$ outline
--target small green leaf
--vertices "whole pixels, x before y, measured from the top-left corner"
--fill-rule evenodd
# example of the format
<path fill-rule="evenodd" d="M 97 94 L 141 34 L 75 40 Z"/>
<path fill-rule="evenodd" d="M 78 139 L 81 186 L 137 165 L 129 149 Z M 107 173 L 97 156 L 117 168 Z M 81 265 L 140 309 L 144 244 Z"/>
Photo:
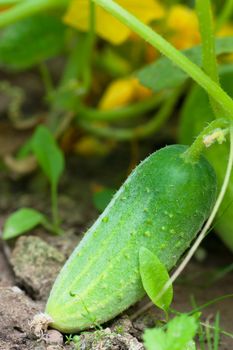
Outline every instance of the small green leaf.
<path fill-rule="evenodd" d="M 26 232 L 40 224 L 41 224 L 45 221 L 45 217 L 42 214 L 35 210 L 28 208 L 23 208 L 11 214 L 8 218 L 5 223 L 3 231 L 3 239 L 6 240 L 14 238 Z"/>
<path fill-rule="evenodd" d="M 158 328 L 155 328 L 151 329 L 146 329 L 143 336 L 145 347 L 148 350 L 165 350 L 166 348 L 166 334 L 162 329 Z"/>
<path fill-rule="evenodd" d="M 143 286 L 147 294 L 156 306 L 157 306 L 165 311 L 167 311 L 172 301 L 173 295 L 173 289 L 171 285 L 158 300 L 157 298 L 170 278 L 165 266 L 161 262 L 151 251 L 146 248 L 142 247 L 139 252 L 140 273 L 142 281 Z"/>
<path fill-rule="evenodd" d="M 190 345 L 190 343 L 197 331 L 198 325 L 195 316 L 189 316 L 185 314 L 179 315 L 181 316 L 176 317 L 169 322 L 167 326 L 167 332 L 169 341 L 167 342 L 168 346 L 168 349 L 179 350 L 187 350 Z"/>
<path fill-rule="evenodd" d="M 40 166 L 52 185 L 57 186 L 60 177 L 64 169 L 64 157 L 62 152 L 58 146 L 53 136 L 49 130 L 44 126 L 39 126 L 36 130 L 31 142 L 33 152 L 35 155 Z"/>
<path fill-rule="evenodd" d="M 198 322 L 194 316 L 189 316 L 185 314 L 181 315 L 176 317 L 169 322 L 168 322 L 166 331 L 160 328 L 146 329 L 143 337 L 145 346 L 147 350 L 197 350 L 193 339 L 197 331 L 198 326 Z"/>
<path fill-rule="evenodd" d="M 162 57 L 162 58 L 153 63 L 146 66 L 136 73 L 136 75 L 142 84 L 147 87 L 152 89 L 154 92 L 158 92 L 164 89 L 173 88 L 177 87 L 188 79 L 188 75 L 175 65 L 167 58 Z M 226 38 L 216 39 L 216 54 L 219 55 L 233 52 L 233 37 L 224 37 Z M 202 62 L 201 55 L 201 46 L 197 46 L 182 52 L 190 59 L 190 60 L 200 66 L 201 66 Z"/>
<path fill-rule="evenodd" d="M 101 212 L 103 212 L 106 207 L 109 203 L 113 196 L 116 191 L 113 189 L 108 188 L 104 188 L 103 190 L 96 192 L 93 195 L 93 202 L 97 210 L 98 210 Z"/>
<path fill-rule="evenodd" d="M 53 16 L 45 15 L 38 15 L 23 20 L 10 26 L 3 30 L 0 36 L 0 64 L 14 70 L 24 70 L 44 61 L 50 57 L 54 57 L 60 53 L 64 47 L 65 39 L 65 30 L 66 28 L 62 21 Z"/>

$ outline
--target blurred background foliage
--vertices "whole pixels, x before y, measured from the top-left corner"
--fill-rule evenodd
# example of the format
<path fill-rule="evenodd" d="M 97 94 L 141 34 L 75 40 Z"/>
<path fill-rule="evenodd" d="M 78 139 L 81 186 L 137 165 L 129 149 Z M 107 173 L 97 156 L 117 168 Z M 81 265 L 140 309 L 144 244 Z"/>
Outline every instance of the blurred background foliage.
<path fill-rule="evenodd" d="M 111 156 L 123 142 L 133 155 L 128 168 L 132 169 L 139 160 L 137 150 L 149 141 L 155 148 L 174 142 L 190 143 L 207 122 L 214 118 L 205 93 L 194 91 L 196 88 L 189 78 L 165 59 L 160 56 L 159 52 L 146 43 L 124 26 L 88 0 L 20 0 L 0 0 L 0 7 L 0 146 L 1 168 L 8 172 L 10 176 L 23 177 L 36 170 L 38 162 L 32 140 L 41 124 L 47 127 L 67 158 L 72 155 L 86 159 Z M 118 0 L 119 3 L 161 34 L 179 50 L 183 50 L 193 61 L 201 66 L 200 36 L 194 0 L 147 0 L 141 1 Z M 225 89 L 232 97 L 233 51 L 233 0 L 212 0 L 216 33 L 216 50 L 218 55 L 219 71 Z M 233 185 L 222 211 L 224 215 L 219 230 L 226 244 L 233 250 L 233 226 L 231 222 L 232 209 L 225 213 L 233 199 Z M 94 196 L 97 207 L 103 209 L 112 193 L 112 189 L 98 196 L 104 189 L 94 186 Z M 227 157 L 227 145 L 222 163 L 217 165 L 220 182 L 224 172 L 224 162 Z"/>

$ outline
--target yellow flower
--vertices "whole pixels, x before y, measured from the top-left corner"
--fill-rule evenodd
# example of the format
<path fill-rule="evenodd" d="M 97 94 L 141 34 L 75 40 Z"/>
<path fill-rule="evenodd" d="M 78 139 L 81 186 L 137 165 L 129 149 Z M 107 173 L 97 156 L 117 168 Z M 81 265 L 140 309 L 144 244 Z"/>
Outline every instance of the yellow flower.
<path fill-rule="evenodd" d="M 139 83 L 137 79 L 133 78 L 126 78 L 124 79 L 119 79 L 115 80 L 108 86 L 101 99 L 99 104 L 99 108 L 103 110 L 107 110 L 122 107 L 127 105 L 133 102 L 149 97 L 152 93 L 149 89 L 143 86 Z"/>
<path fill-rule="evenodd" d="M 158 32 L 174 45 L 177 49 L 181 50 L 189 48 L 194 46 L 200 43 L 201 38 L 200 37 L 198 20 L 195 11 L 186 6 L 180 4 L 171 6 L 166 13 L 166 17 L 162 27 L 156 24 L 155 29 Z M 146 61 L 151 62 L 159 57 L 159 52 L 148 44 L 146 54 Z"/>
<path fill-rule="evenodd" d="M 191 47 L 200 43 L 199 25 L 197 17 L 195 11 L 185 6 L 181 5 L 175 5 L 171 7 L 171 8 L 168 14 L 167 21 L 167 30 L 171 32 L 171 38 L 170 40 L 175 47 L 179 49 L 185 49 Z"/>
<path fill-rule="evenodd" d="M 223 37 L 232 36 L 233 34 L 233 25 L 229 23 L 227 24 L 226 24 L 218 31 L 217 36 L 219 37 Z M 233 60 L 233 55 L 231 52 L 230 54 L 226 54 L 224 58 L 225 63 L 226 62 L 231 62 L 232 64 Z"/>
<path fill-rule="evenodd" d="M 229 23 L 230 24 L 226 24 L 218 31 L 217 36 L 219 37 L 223 37 L 232 36 L 233 34 L 233 25 Z"/>
<path fill-rule="evenodd" d="M 109 154 L 115 146 L 115 142 L 110 140 L 101 140 L 90 135 L 86 135 L 81 138 L 74 146 L 74 152 L 82 156 L 88 157 L 89 156 L 105 156 Z"/>
<path fill-rule="evenodd" d="M 120 44 L 124 42 L 131 34 L 131 30 L 124 25 L 100 7 L 96 5 L 96 31 L 99 36 L 108 41 L 114 44 Z M 154 20 L 162 18 L 164 15 L 164 10 L 162 6 L 158 0 L 116 0 L 117 3 L 126 9 L 137 17 L 145 23 L 148 23 Z M 67 12 L 64 18 L 65 23 L 74 27 L 82 31 L 88 31 L 89 27 L 89 0 L 72 0 Z"/>

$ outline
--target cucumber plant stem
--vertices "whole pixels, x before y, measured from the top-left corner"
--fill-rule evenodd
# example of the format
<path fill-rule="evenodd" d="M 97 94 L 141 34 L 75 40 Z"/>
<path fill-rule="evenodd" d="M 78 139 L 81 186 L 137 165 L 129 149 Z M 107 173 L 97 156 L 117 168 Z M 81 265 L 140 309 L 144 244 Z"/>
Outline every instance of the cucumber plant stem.
<path fill-rule="evenodd" d="M 59 222 L 58 205 L 58 198 L 57 185 L 53 183 L 51 185 L 51 198 L 52 216 L 52 220 L 54 232 L 58 234 L 60 233 Z"/>
<path fill-rule="evenodd" d="M 213 121 L 198 135 L 196 139 L 193 143 L 183 155 L 184 159 L 186 159 L 189 163 L 190 161 L 194 163 L 199 160 L 199 158 L 205 146 L 203 141 L 205 137 L 212 134 L 215 130 L 222 129 L 228 129 L 229 127 L 229 121 L 225 119 L 220 118 Z"/>
<path fill-rule="evenodd" d="M 212 79 L 219 85 L 219 80 L 217 64 L 215 48 L 215 43 L 214 28 L 213 17 L 210 0 L 196 0 L 196 10 L 198 17 L 199 23 L 199 27 L 202 40 L 202 60 L 203 68 L 207 75 Z M 222 109 L 217 102 L 210 97 L 210 103 L 212 107 L 214 113 L 217 118 L 220 113 L 223 117 L 223 113 Z"/>
<path fill-rule="evenodd" d="M 51 76 L 48 68 L 46 62 L 41 62 L 38 66 L 39 71 L 41 75 L 42 80 L 43 82 L 46 93 L 47 98 L 53 93 L 54 89 L 52 78 Z"/>
<path fill-rule="evenodd" d="M 95 4 L 91 1 L 93 0 L 89 0 L 89 10 L 90 14 L 89 19 L 89 30 L 86 37 L 85 48 L 84 52 L 80 53 L 85 59 L 84 71 L 83 72 L 84 89 L 86 93 L 89 91 L 91 84 L 91 66 L 92 54 L 95 43 Z"/>
<path fill-rule="evenodd" d="M 221 105 L 223 109 L 227 112 L 230 119 L 233 119 L 233 101 L 227 93 L 223 90 L 210 78 L 204 73 L 202 69 L 195 64 L 186 57 L 161 36 L 139 20 L 137 18 L 122 7 L 111 0 L 93 0 L 94 2 L 102 7 L 127 26 L 148 42 L 154 47 L 158 49 L 162 54 L 166 56 L 171 60 L 201 86 L 202 86 L 213 99 Z"/>
<path fill-rule="evenodd" d="M 117 128 L 105 126 L 100 126 L 96 125 L 84 120 L 79 120 L 78 123 L 79 125 L 89 132 L 99 137 L 108 138 L 124 141 L 135 139 L 142 139 L 154 133 L 160 129 L 162 125 L 166 122 L 170 115 L 178 99 L 183 91 L 183 85 L 182 88 L 177 89 L 172 93 L 170 97 L 164 101 L 161 108 L 148 122 L 133 128 Z"/>
<path fill-rule="evenodd" d="M 225 24 L 232 14 L 233 8 L 233 0 L 225 0 L 225 3 L 221 12 L 217 19 L 215 30 L 216 32 L 220 30 L 223 25 Z"/>
<path fill-rule="evenodd" d="M 45 10 L 47 10 L 51 8 L 64 8 L 68 5 L 67 0 L 24 0 L 26 1 L 17 2 L 16 5 L 5 11 L 0 14 L 0 28 L 1 28 L 14 23 L 19 20 L 26 18 L 27 16 L 31 16 Z"/>
<path fill-rule="evenodd" d="M 0 7 L 3 7 L 11 5 L 20 4 L 18 3 L 22 2 L 26 0 L 0 0 Z"/>
<path fill-rule="evenodd" d="M 94 108 L 88 107 L 82 104 L 81 101 L 77 107 L 77 120 L 98 121 L 109 121 L 134 118 L 141 115 L 146 112 L 151 110 L 160 105 L 162 101 L 164 101 L 167 95 L 165 94 L 156 94 L 144 100 L 128 106 L 115 109 L 111 110 L 99 110 Z"/>
<path fill-rule="evenodd" d="M 202 48 L 203 68 L 206 73 L 217 83 L 219 83 L 217 64 L 215 49 L 215 45 L 214 28 L 213 19 L 210 0 L 196 0 L 196 10 L 198 17 L 199 23 L 199 27 L 202 39 Z"/>

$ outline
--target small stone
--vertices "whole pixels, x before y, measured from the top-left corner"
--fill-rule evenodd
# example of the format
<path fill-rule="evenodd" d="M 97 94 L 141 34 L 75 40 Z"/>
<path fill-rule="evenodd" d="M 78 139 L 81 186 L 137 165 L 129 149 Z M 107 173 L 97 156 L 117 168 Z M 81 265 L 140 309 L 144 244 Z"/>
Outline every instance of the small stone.
<path fill-rule="evenodd" d="M 14 286 L 12 287 L 11 288 L 12 292 L 21 294 L 22 293 L 24 292 L 19 288 L 20 287 Z"/>
<path fill-rule="evenodd" d="M 122 316 L 122 317 L 114 322 L 111 328 L 113 332 L 121 334 L 126 333 L 132 333 L 134 331 L 132 323 L 128 316 Z"/>
<path fill-rule="evenodd" d="M 80 335 L 80 349 L 101 350 L 144 350 L 143 344 L 138 341 L 137 338 L 126 332 L 121 334 L 117 333 L 109 328 L 94 332 L 86 332 Z"/>
<path fill-rule="evenodd" d="M 43 337 L 45 332 L 47 332 L 48 327 L 51 322 L 52 324 L 52 318 L 48 315 L 44 313 L 39 313 L 35 315 L 33 319 L 30 323 L 30 329 L 33 335 L 34 335 L 38 338 L 42 338 Z"/>
<path fill-rule="evenodd" d="M 27 236 L 23 237 L 20 237 L 17 241 L 10 260 L 15 274 L 17 283 L 25 289 L 34 299 L 41 300 L 46 300 L 47 298 L 53 283 L 57 275 L 65 261 L 65 257 L 56 249 L 38 237 L 32 236 Z"/>
<path fill-rule="evenodd" d="M 45 349 L 48 350 L 62 350 L 65 348 L 63 346 L 57 345 L 50 345 Z"/>
<path fill-rule="evenodd" d="M 62 334 L 59 331 L 51 329 L 50 331 L 49 329 L 45 335 L 45 341 L 47 344 L 54 345 L 62 345 L 63 343 L 63 338 Z"/>

